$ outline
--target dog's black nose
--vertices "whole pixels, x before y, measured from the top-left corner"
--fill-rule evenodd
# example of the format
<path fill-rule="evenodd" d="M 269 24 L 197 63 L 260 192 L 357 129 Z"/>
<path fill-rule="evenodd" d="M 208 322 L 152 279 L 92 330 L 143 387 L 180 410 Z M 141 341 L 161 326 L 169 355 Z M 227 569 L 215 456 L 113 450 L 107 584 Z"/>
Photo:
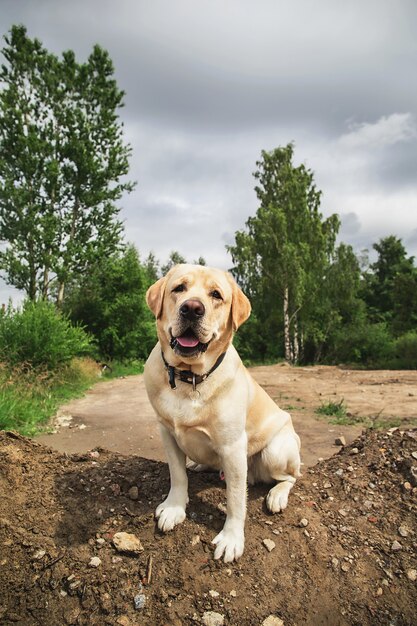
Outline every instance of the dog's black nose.
<path fill-rule="evenodd" d="M 193 299 L 189 299 L 182 304 L 179 310 L 182 317 L 191 321 L 202 317 L 205 313 L 205 308 L 203 304 L 198 300 Z"/>

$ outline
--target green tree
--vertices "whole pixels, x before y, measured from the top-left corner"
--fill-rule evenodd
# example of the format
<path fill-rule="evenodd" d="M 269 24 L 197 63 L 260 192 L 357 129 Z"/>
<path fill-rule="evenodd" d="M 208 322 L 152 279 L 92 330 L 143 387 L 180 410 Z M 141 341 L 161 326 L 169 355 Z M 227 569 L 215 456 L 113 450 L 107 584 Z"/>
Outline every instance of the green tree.
<path fill-rule="evenodd" d="M 324 220 L 319 210 L 321 193 L 315 186 L 312 172 L 303 165 L 296 167 L 293 163 L 293 144 L 270 151 L 263 152 L 254 175 L 258 183 L 255 189 L 260 205 L 255 216 L 248 218 L 245 231 L 238 231 L 235 235 L 235 245 L 226 247 L 232 256 L 234 264 L 233 272 L 239 282 L 253 300 L 258 299 L 262 302 L 263 311 L 255 311 L 262 320 L 275 314 L 275 320 L 283 323 L 284 357 L 290 362 L 297 362 L 304 345 L 308 328 L 306 311 L 308 302 L 316 301 L 334 250 L 335 240 L 339 225 L 339 219 L 335 214 Z"/>
<path fill-rule="evenodd" d="M 377 260 L 369 266 L 369 270 L 365 273 L 362 288 L 362 295 L 368 307 L 368 313 L 371 321 L 387 323 L 393 333 L 397 335 L 415 329 L 417 324 L 417 269 L 414 265 L 414 257 L 408 257 L 407 252 L 401 240 L 395 236 L 391 235 L 381 239 L 372 246 L 378 254 Z"/>
<path fill-rule="evenodd" d="M 154 253 L 151 251 L 145 260 L 144 265 L 145 270 L 150 284 L 152 284 L 157 281 L 160 276 L 160 271 L 159 262 L 156 258 Z"/>
<path fill-rule="evenodd" d="M 6 40 L 3 53 L 6 63 L 1 66 L 0 77 L 3 87 L 0 93 L 0 240 L 6 243 L 6 249 L 0 253 L 0 266 L 8 283 L 26 291 L 30 299 L 47 298 L 54 288 L 58 305 L 62 305 L 66 283 L 105 255 L 112 254 L 119 246 L 122 230 L 117 203 L 125 192 L 130 192 L 135 185 L 125 180 L 129 168 L 130 146 L 123 142 L 123 128 L 116 111 L 123 106 L 124 93 L 119 90 L 113 77 L 114 69 L 108 53 L 96 45 L 86 63 L 77 64 L 73 51 L 64 52 L 61 59 L 48 52 L 37 39 L 29 39 L 24 26 L 13 26 Z"/>
<path fill-rule="evenodd" d="M 341 243 L 334 251 L 328 264 L 320 276 L 315 276 L 317 283 L 314 298 L 307 298 L 303 311 L 303 321 L 305 328 L 306 340 L 304 350 L 304 357 L 308 362 L 321 360 L 329 357 L 334 358 L 334 337 L 347 328 L 362 324 L 366 319 L 364 304 L 359 297 L 360 280 L 361 274 L 358 260 L 351 246 Z"/>
<path fill-rule="evenodd" d="M 141 264 L 137 250 L 133 245 L 129 245 L 123 253 L 118 253 L 96 264 L 89 272 L 70 286 L 65 303 L 65 309 L 72 321 L 83 325 L 95 338 L 102 357 L 121 360 L 146 359 L 156 340 L 154 319 L 145 302 L 146 291 L 151 283 L 145 266 Z"/>
<path fill-rule="evenodd" d="M 168 260 L 167 261 L 161 268 L 162 276 L 164 276 L 174 265 L 186 263 L 187 262 L 185 258 L 177 251 L 172 251 L 169 256 Z"/>

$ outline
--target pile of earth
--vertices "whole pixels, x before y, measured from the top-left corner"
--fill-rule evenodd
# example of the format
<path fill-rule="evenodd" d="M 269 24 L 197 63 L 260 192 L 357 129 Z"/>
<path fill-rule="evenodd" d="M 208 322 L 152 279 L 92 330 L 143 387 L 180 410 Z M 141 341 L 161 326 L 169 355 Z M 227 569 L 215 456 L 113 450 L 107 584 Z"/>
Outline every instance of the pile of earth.
<path fill-rule="evenodd" d="M 84 455 L 63 455 L 14 433 L 0 432 L 0 624 L 17 626 L 104 625 L 138 626 L 218 624 L 233 625 L 335 626 L 416 625 L 417 602 L 416 509 L 417 481 L 417 431 L 368 432 L 334 456 L 306 471 L 291 493 L 289 507 L 281 515 L 268 515 L 263 502 L 268 487 L 262 485 L 249 489 L 245 553 L 236 564 L 214 561 L 211 541 L 225 522 L 226 487 L 216 474 L 193 474 L 190 478 L 190 500 L 186 522 L 164 536 L 155 526 L 154 510 L 170 486 L 167 465 L 133 456 L 123 456 L 100 449 Z M 116 532 L 134 533 L 144 548 L 135 552 L 119 552 L 113 544 Z"/>

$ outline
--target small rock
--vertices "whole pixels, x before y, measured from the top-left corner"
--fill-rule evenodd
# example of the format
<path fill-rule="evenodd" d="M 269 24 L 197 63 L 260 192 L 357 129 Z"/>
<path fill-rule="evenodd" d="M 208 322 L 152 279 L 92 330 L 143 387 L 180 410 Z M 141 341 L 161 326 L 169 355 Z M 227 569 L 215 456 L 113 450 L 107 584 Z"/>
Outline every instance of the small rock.
<path fill-rule="evenodd" d="M 411 454 L 414 459 L 417 459 L 417 452 L 415 451 L 414 450 Z"/>
<path fill-rule="evenodd" d="M 137 486 L 132 486 L 128 491 L 128 497 L 132 500 L 138 500 L 139 496 L 139 490 Z"/>
<path fill-rule="evenodd" d="M 284 626 L 284 622 L 279 618 L 273 615 L 269 615 L 262 623 L 262 626 Z"/>
<path fill-rule="evenodd" d="M 43 558 L 45 556 L 46 552 L 46 551 L 42 549 L 38 549 L 33 555 L 32 558 L 34 560 L 39 560 Z"/>
<path fill-rule="evenodd" d="M 350 453 L 351 455 L 355 455 L 359 454 L 359 449 L 355 447 L 351 449 Z"/>
<path fill-rule="evenodd" d="M 402 550 L 402 545 L 396 540 L 394 540 L 391 546 L 391 551 L 398 551 Z"/>
<path fill-rule="evenodd" d="M 215 598 L 219 597 L 220 593 L 214 590 L 210 590 L 209 593 L 210 596 L 214 598 Z"/>
<path fill-rule="evenodd" d="M 94 451 L 90 451 L 90 453 L 89 453 L 92 458 L 96 459 L 100 457 L 100 453 L 96 450 L 92 450 Z"/>
<path fill-rule="evenodd" d="M 398 531 L 399 535 L 403 537 L 407 537 L 409 535 L 409 531 L 408 531 L 407 527 L 403 526 L 400 526 L 398 529 Z"/>
<path fill-rule="evenodd" d="M 376 484 L 372 482 L 369 482 L 368 485 L 370 489 L 374 489 L 376 488 Z"/>
<path fill-rule="evenodd" d="M 237 594 L 236 590 L 231 590 L 229 595 L 232 597 L 236 597 L 237 595 Z"/>
<path fill-rule="evenodd" d="M 346 517 L 347 515 L 347 511 L 343 509 L 341 509 L 338 511 L 339 513 L 342 517 Z"/>
<path fill-rule="evenodd" d="M 135 610 L 140 610 L 144 608 L 146 601 L 145 595 L 141 593 L 140 593 L 134 596 L 134 606 Z"/>
<path fill-rule="evenodd" d="M 299 526 L 302 527 L 307 527 L 309 523 L 307 519 L 306 518 L 302 518 L 299 523 Z"/>
<path fill-rule="evenodd" d="M 267 538 L 262 541 L 263 544 L 270 553 L 276 546 L 275 542 L 272 540 Z"/>
<path fill-rule="evenodd" d="M 339 560 L 337 558 L 333 557 L 331 561 L 333 569 L 335 570 L 337 569 L 339 564 Z"/>
<path fill-rule="evenodd" d="M 348 572 L 350 568 L 348 564 L 347 563 L 343 563 L 341 567 L 342 571 L 344 572 Z"/>
<path fill-rule="evenodd" d="M 194 535 L 191 540 L 190 542 L 192 546 L 195 546 L 200 543 L 200 536 L 198 535 Z"/>
<path fill-rule="evenodd" d="M 116 621 L 117 625 L 122 626 L 130 626 L 131 624 L 131 622 L 128 616 L 125 615 L 121 615 Z"/>
<path fill-rule="evenodd" d="M 335 472 L 335 476 L 336 475 L 340 477 L 342 477 L 344 473 L 344 470 L 343 469 L 339 469 Z"/>
<path fill-rule="evenodd" d="M 113 537 L 112 541 L 114 546 L 118 552 L 125 552 L 130 553 L 137 554 L 143 551 L 143 547 L 139 539 L 135 535 L 124 532 L 117 532 Z"/>
<path fill-rule="evenodd" d="M 406 491 L 410 491 L 412 488 L 412 486 L 410 482 L 407 481 L 403 483 L 403 487 Z"/>
<path fill-rule="evenodd" d="M 77 588 L 81 586 L 81 580 L 75 580 L 69 584 L 69 589 L 73 591 L 77 589 Z"/>
<path fill-rule="evenodd" d="M 346 445 L 346 441 L 344 436 L 340 436 L 335 439 L 335 445 L 340 446 L 344 446 Z"/>
<path fill-rule="evenodd" d="M 122 557 L 118 556 L 113 556 L 112 559 L 111 558 L 113 564 L 115 564 L 119 563 L 123 561 Z"/>
<path fill-rule="evenodd" d="M 203 613 L 202 618 L 202 623 L 206 626 L 223 626 L 224 622 L 224 616 L 216 612 L 212 611 L 207 611 Z"/>
<path fill-rule="evenodd" d="M 383 594 L 383 590 L 380 586 L 377 590 L 376 595 L 378 596 L 382 596 Z"/>
<path fill-rule="evenodd" d="M 417 570 L 415 569 L 408 569 L 406 573 L 408 579 L 413 582 L 417 580 Z"/>
<path fill-rule="evenodd" d="M 327 483 L 324 483 L 323 488 L 326 489 L 330 489 L 332 486 L 333 485 L 329 482 L 325 482 Z"/>
<path fill-rule="evenodd" d="M 104 544 L 105 546 L 106 540 L 103 538 L 97 538 L 96 541 L 97 546 L 102 547 Z"/>
<path fill-rule="evenodd" d="M 100 566 L 102 562 L 100 558 L 96 556 L 95 556 L 90 559 L 89 564 L 90 567 L 96 568 Z"/>

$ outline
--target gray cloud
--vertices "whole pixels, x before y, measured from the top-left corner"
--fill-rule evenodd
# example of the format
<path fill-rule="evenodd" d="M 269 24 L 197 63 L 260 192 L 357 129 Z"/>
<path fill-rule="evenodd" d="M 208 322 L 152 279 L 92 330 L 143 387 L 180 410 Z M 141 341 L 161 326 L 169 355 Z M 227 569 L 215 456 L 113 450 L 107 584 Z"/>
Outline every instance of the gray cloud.
<path fill-rule="evenodd" d="M 175 248 L 192 260 L 202 254 L 211 264 L 230 267 L 230 260 L 225 251 L 225 242 L 233 242 L 235 232 L 257 208 L 252 173 L 261 150 L 296 141 L 296 162 L 303 162 L 315 172 L 317 184 L 323 191 L 323 214 L 337 212 L 342 215 L 341 237 L 359 248 L 393 231 L 417 248 L 411 233 L 417 226 L 417 179 L 415 170 L 416 138 L 411 136 L 383 146 L 342 141 L 345 136 L 364 125 L 371 133 L 399 115 L 414 115 L 417 110 L 417 69 L 415 61 L 415 31 L 417 5 L 414 0 L 366 0 L 361 3 L 340 3 L 333 0 L 288 2 L 240 0 L 199 2 L 192 0 L 99 0 L 60 2 L 53 0 L 1 0 L 0 30 L 5 33 L 13 23 L 26 23 L 30 36 L 38 36 L 47 48 L 57 53 L 71 47 L 80 59 L 86 58 L 96 41 L 109 51 L 115 65 L 118 83 L 126 92 L 125 107 L 120 111 L 133 152 L 131 177 L 138 180 L 136 191 L 122 201 L 127 237 L 146 255 L 151 248 L 163 260 Z"/>

